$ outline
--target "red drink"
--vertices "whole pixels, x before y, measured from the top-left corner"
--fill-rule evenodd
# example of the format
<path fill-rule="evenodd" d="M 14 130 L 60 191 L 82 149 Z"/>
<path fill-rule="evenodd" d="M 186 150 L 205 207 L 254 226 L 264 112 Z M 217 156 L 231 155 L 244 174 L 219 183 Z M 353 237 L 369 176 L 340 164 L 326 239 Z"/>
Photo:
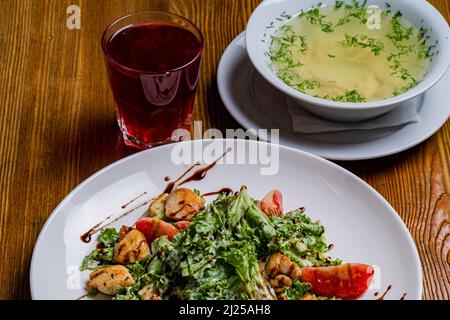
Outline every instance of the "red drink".
<path fill-rule="evenodd" d="M 112 91 L 116 102 L 119 125 L 123 133 L 126 144 L 141 148 L 145 148 L 172 141 L 172 131 L 182 128 L 190 131 L 193 106 L 198 79 L 203 43 L 203 39 L 199 30 L 185 19 L 171 14 L 152 12 L 137 14 L 151 22 L 132 23 L 125 21 L 127 17 L 118 20 L 117 31 L 108 33 L 109 28 L 105 32 L 103 44 Z"/>

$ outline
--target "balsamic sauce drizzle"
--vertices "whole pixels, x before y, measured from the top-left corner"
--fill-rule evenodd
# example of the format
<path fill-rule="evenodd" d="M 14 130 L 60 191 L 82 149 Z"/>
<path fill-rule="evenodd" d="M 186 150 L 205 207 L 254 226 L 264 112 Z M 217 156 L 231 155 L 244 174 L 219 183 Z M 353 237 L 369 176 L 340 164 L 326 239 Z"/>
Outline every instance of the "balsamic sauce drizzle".
<path fill-rule="evenodd" d="M 180 186 L 192 181 L 199 181 L 205 178 L 209 170 L 210 170 L 233 149 L 228 148 L 224 154 L 217 159 L 212 163 L 203 168 L 196 170 L 193 174 L 182 181 L 181 180 L 196 167 L 200 165 L 199 161 L 190 167 L 176 180 L 169 183 L 164 190 L 163 193 L 170 193 L 174 189 L 176 185 Z M 91 228 L 86 232 L 80 236 L 81 241 L 88 244 L 91 240 L 93 235 L 100 231 L 102 229 L 106 227 L 128 215 L 142 207 L 150 203 L 153 200 L 149 200 L 142 203 L 136 207 L 120 215 L 114 219 L 105 224 L 103 224 L 113 216 L 111 215 Z M 121 207 L 123 210 L 132 203 L 136 201 L 143 196 L 147 194 L 147 192 L 145 192 Z M 228 194 L 234 193 L 232 192 L 234 191 L 228 188 L 224 188 L 218 192 L 210 193 L 204 195 L 211 195 L 224 192 Z M 164 180 L 166 181 L 170 181 L 170 177 L 165 177 Z"/>
<path fill-rule="evenodd" d="M 104 223 L 109 220 L 112 216 L 112 215 L 100 222 L 90 229 L 85 233 L 80 236 L 81 241 L 85 243 L 89 243 L 91 240 L 93 235 L 97 233 L 101 230 L 115 222 L 130 214 L 135 211 L 144 206 L 150 203 L 150 201 L 145 201 L 137 206 L 137 207 L 131 209 L 123 213 L 114 219 L 105 224 Z"/>
<path fill-rule="evenodd" d="M 225 194 L 228 196 L 229 195 L 234 194 L 234 191 L 230 188 L 226 187 L 217 191 L 205 193 L 206 194 L 202 194 L 202 197 L 217 195 L 224 193 Z"/>
<path fill-rule="evenodd" d="M 171 193 L 177 183 L 183 178 L 196 167 L 200 165 L 200 163 L 198 162 L 188 168 L 181 176 L 174 181 L 170 182 L 166 187 L 162 193 Z"/>
<path fill-rule="evenodd" d="M 389 285 L 386 290 L 383 294 L 383 295 L 378 298 L 377 300 L 384 300 L 384 299 L 388 293 L 392 288 L 392 285 Z"/>
<path fill-rule="evenodd" d="M 392 289 L 392 285 L 389 285 L 386 290 L 381 297 L 380 297 L 376 300 L 384 300 L 388 292 Z M 400 299 L 398 300 L 405 300 L 405 299 L 407 295 L 407 293 L 404 293 Z M 374 295 L 376 298 L 379 294 L 379 292 L 375 292 Z"/>
<path fill-rule="evenodd" d="M 147 192 L 145 192 L 143 193 L 137 197 L 123 205 L 120 207 L 123 209 L 127 208 L 129 205 L 136 201 L 143 196 L 147 194 Z"/>
<path fill-rule="evenodd" d="M 106 221 L 112 217 L 112 215 L 109 216 L 100 222 L 95 225 L 86 232 L 81 235 L 80 237 L 81 241 L 85 243 L 89 243 L 91 241 L 92 235 L 99 231 L 101 229 L 100 226 Z"/>
<path fill-rule="evenodd" d="M 184 180 L 179 184 L 180 186 L 190 182 L 193 181 L 199 181 L 205 178 L 208 172 L 217 165 L 217 163 L 225 157 L 227 153 L 229 153 L 232 149 L 230 148 L 226 150 L 223 155 L 207 166 L 203 168 L 197 170 L 190 176 Z"/>

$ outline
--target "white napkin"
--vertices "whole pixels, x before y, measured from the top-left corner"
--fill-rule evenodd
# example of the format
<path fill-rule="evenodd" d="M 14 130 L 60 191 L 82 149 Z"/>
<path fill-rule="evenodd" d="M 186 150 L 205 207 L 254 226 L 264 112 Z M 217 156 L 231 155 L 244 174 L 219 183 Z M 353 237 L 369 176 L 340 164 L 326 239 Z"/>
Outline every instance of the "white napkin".
<path fill-rule="evenodd" d="M 322 119 L 304 110 L 304 109 L 297 105 L 291 99 L 287 98 L 288 113 L 291 115 L 293 131 L 299 133 L 313 134 L 316 133 L 337 132 L 353 130 L 371 130 L 385 128 L 392 128 L 405 126 L 409 124 L 420 122 L 421 121 L 417 107 L 414 103 L 406 103 L 390 112 L 377 118 L 367 121 L 355 123 L 346 123 L 334 122 Z"/>

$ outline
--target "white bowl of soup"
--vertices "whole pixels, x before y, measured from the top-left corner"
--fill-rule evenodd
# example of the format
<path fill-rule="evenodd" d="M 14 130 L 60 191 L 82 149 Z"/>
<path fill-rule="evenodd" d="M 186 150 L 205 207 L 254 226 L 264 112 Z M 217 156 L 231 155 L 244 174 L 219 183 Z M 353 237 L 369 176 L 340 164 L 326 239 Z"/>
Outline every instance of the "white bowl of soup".
<path fill-rule="evenodd" d="M 320 2 L 316 0 L 265 0 L 255 10 L 249 20 L 246 32 L 246 45 L 249 56 L 254 66 L 264 78 L 302 107 L 318 116 L 335 121 L 354 122 L 375 118 L 424 93 L 440 80 L 450 66 L 450 29 L 448 23 L 436 9 L 425 0 L 391 0 L 345 1 L 325 0 Z"/>

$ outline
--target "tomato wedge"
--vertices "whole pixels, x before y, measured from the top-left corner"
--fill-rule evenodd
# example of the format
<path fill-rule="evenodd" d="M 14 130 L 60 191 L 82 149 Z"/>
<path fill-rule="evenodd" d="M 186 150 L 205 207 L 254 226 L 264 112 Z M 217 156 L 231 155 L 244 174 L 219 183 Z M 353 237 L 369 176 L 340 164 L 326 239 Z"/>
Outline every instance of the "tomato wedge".
<path fill-rule="evenodd" d="M 271 190 L 259 203 L 259 207 L 264 214 L 268 216 L 272 215 L 273 214 L 277 216 L 278 216 L 282 215 L 283 211 L 283 198 L 281 192 L 277 190 Z"/>
<path fill-rule="evenodd" d="M 136 222 L 136 229 L 144 234 L 148 243 L 150 244 L 156 239 L 162 236 L 166 235 L 170 241 L 178 232 L 177 228 L 171 224 L 163 221 L 156 218 L 151 218 L 147 217 L 143 218 Z"/>
<path fill-rule="evenodd" d="M 179 221 L 175 223 L 176 227 L 181 231 L 183 231 L 187 228 L 192 225 L 192 222 L 188 221 Z"/>
<path fill-rule="evenodd" d="M 356 299 L 363 295 L 368 289 L 374 275 L 374 268 L 368 265 L 362 264 L 345 264 L 340 266 L 324 267 L 302 268 L 301 281 L 309 283 L 312 285 L 312 292 L 317 295 L 327 297 L 329 298 L 336 297 L 341 299 L 350 300 Z"/>

